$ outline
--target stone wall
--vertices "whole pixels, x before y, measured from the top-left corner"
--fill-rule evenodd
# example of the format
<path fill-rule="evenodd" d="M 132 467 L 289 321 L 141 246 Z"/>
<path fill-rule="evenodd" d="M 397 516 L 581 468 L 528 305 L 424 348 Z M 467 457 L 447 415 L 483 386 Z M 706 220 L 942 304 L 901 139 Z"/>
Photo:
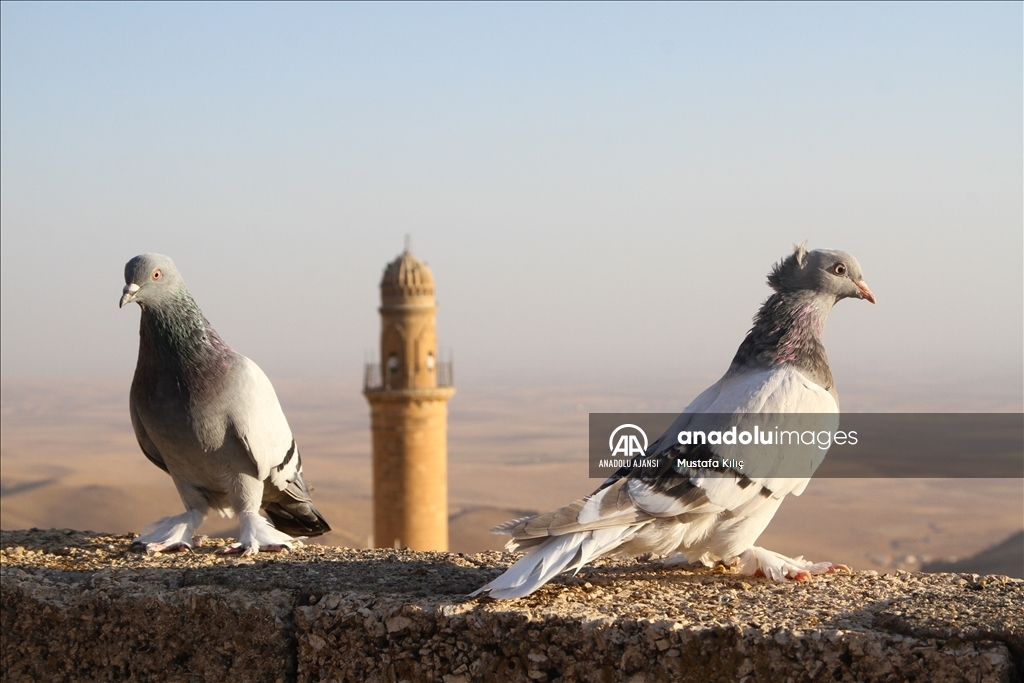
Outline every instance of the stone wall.
<path fill-rule="evenodd" d="M 212 546 L 189 553 L 152 557 L 126 552 L 132 538 L 63 530 L 0 533 L 3 681 L 442 681 L 446 683 L 477 681 L 1020 681 L 1024 665 L 1024 581 L 974 575 L 853 573 L 780 584 L 713 571 L 664 568 L 653 561 L 615 560 L 600 562 L 575 577 L 562 577 L 528 598 L 510 601 L 467 600 L 463 596 L 498 574 L 514 557 L 494 552 L 474 556 L 390 550 L 357 550 L 309 545 L 292 552 L 240 559 L 214 555 Z"/>

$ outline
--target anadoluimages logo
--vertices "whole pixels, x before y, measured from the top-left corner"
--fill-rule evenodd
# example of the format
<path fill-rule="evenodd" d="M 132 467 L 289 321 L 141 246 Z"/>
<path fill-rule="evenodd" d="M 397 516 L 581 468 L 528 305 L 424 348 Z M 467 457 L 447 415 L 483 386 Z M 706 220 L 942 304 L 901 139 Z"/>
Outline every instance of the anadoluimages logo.
<path fill-rule="evenodd" d="M 614 429 L 609 438 L 609 449 L 613 457 L 620 456 L 627 458 L 644 455 L 648 447 L 648 438 L 643 429 L 634 424 L 623 424 Z M 616 442 L 616 434 L 622 433 Z M 642 447 L 639 439 L 642 438 Z"/>
<path fill-rule="evenodd" d="M 791 413 L 768 413 L 745 415 L 702 413 L 678 423 L 678 413 L 590 413 L 588 435 L 589 476 L 605 480 L 624 467 L 637 471 L 632 476 L 665 476 L 666 468 L 680 458 L 700 462 L 706 460 L 744 459 L 744 472 L 757 477 L 765 467 L 777 478 L 857 478 L 1024 479 L 1024 413 L 844 413 L 839 424 L 836 414 Z M 656 456 L 646 454 L 654 450 L 662 451 Z"/>

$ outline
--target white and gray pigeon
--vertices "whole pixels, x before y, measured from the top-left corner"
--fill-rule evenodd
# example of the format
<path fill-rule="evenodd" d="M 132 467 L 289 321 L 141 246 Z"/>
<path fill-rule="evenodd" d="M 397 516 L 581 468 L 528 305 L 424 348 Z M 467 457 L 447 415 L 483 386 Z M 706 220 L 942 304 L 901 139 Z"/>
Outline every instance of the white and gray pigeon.
<path fill-rule="evenodd" d="M 564 570 L 576 572 L 592 559 L 605 555 L 680 554 L 668 562 L 729 563 L 744 575 L 762 574 L 774 580 L 807 578 L 811 575 L 849 569 L 843 566 L 790 558 L 753 545 L 787 494 L 800 495 L 826 452 L 816 445 L 760 446 L 754 468 L 724 467 L 732 446 L 716 445 L 682 446 L 680 431 L 702 429 L 727 418 L 748 428 L 760 424 L 762 432 L 783 414 L 833 431 L 838 425 L 838 397 L 822 341 L 825 322 L 834 304 L 845 297 L 876 301 L 864 281 L 860 265 L 851 254 L 834 250 L 808 250 L 802 244 L 773 268 L 767 282 L 776 292 L 765 301 L 725 375 L 688 405 L 670 428 L 646 450 L 645 458 L 657 466 L 622 468 L 589 496 L 546 514 L 510 521 L 492 530 L 513 536 L 506 548 L 528 552 L 502 575 L 471 594 L 500 599 L 528 596 Z M 717 460 L 719 467 L 699 467 Z"/>
<path fill-rule="evenodd" d="M 249 554 L 291 547 L 297 537 L 318 536 L 331 529 L 313 505 L 302 474 L 301 457 L 271 382 L 256 364 L 224 343 L 200 310 L 171 259 L 161 254 L 140 254 L 125 264 L 125 285 L 119 306 L 135 301 L 141 308 L 139 356 L 130 394 L 130 416 L 140 446 L 147 458 L 170 475 L 187 512 L 160 519 L 144 528 L 132 547 L 151 553 L 189 549 L 202 539 L 192 535 L 212 509 L 227 517 L 238 515 L 240 527 L 239 541 L 224 548 L 220 552 Z M 271 521 L 260 515 L 262 508 Z"/>

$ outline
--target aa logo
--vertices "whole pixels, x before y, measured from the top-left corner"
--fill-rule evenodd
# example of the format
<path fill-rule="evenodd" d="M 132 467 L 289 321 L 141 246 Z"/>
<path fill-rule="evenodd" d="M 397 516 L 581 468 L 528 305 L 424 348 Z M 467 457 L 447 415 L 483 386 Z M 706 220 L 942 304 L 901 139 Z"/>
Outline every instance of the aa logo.
<path fill-rule="evenodd" d="M 643 429 L 633 424 L 622 424 L 611 433 L 609 440 L 609 448 L 613 457 L 620 456 L 627 458 L 644 455 L 648 447 L 648 438 Z"/>

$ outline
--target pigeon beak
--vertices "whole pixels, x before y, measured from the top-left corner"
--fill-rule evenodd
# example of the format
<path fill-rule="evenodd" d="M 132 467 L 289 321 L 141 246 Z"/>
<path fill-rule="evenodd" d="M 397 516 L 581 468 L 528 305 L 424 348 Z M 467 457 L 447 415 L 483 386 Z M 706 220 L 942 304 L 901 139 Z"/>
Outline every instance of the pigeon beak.
<path fill-rule="evenodd" d="M 860 292 L 860 298 L 865 299 L 872 303 L 872 304 L 876 304 L 876 300 L 873 294 L 864 281 L 861 280 L 854 283 Z"/>
<path fill-rule="evenodd" d="M 134 298 L 140 287 L 133 283 L 125 285 L 122 296 L 119 303 L 119 308 L 123 307 L 127 303 L 131 302 Z"/>

